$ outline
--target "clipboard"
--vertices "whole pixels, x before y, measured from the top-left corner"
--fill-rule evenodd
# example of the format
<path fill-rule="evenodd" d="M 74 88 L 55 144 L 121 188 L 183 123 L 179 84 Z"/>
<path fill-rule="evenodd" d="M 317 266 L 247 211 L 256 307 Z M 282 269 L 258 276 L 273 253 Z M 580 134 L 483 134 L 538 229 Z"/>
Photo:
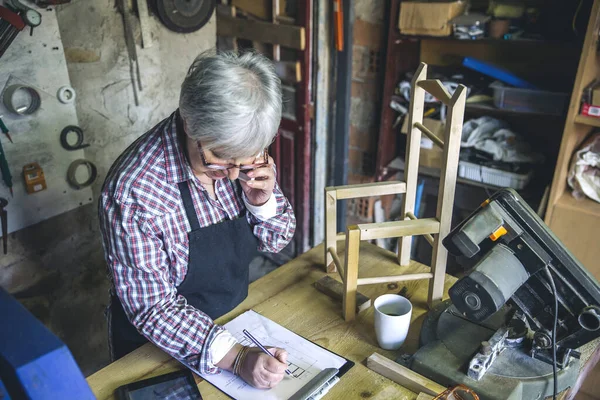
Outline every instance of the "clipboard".
<path fill-rule="evenodd" d="M 285 376 L 283 381 L 274 388 L 267 390 L 256 389 L 247 384 L 240 378 L 226 371 L 216 375 L 201 375 L 205 380 L 230 397 L 239 400 L 259 398 L 273 400 L 287 399 L 294 400 L 317 400 L 336 384 L 344 374 L 354 366 L 353 362 L 297 334 L 261 315 L 252 310 L 249 310 L 223 326 L 243 345 L 252 345 L 242 333 L 243 329 L 248 329 L 264 346 L 285 348 L 288 352 L 288 367 L 292 372 L 293 377 Z"/>

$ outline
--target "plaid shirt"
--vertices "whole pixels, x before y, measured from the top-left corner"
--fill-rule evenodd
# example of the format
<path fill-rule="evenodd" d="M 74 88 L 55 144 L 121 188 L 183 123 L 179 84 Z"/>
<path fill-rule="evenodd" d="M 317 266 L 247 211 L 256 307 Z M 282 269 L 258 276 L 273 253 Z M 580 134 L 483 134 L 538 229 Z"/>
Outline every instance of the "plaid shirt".
<path fill-rule="evenodd" d="M 295 230 L 295 219 L 291 206 L 276 184 L 273 194 L 277 205 L 277 215 L 263 222 L 247 210 L 242 197 L 242 189 L 238 182 L 224 179 L 215 182 L 216 201 L 212 199 L 194 175 L 178 138 L 176 112 L 136 141 L 119 157 L 109 172 L 103 187 L 99 204 L 99 216 L 105 254 L 115 291 L 129 319 L 139 332 L 166 352 L 199 373 L 217 373 L 218 369 L 212 362 L 209 349 L 214 340 L 223 330 L 204 313 L 188 304 L 185 298 L 177 293 L 177 287 L 184 281 L 188 266 L 188 234 L 191 230 L 177 184 L 184 181 L 191 181 L 190 188 L 200 226 L 204 227 L 245 215 L 259 241 L 259 251 L 278 252 L 291 240 Z"/>

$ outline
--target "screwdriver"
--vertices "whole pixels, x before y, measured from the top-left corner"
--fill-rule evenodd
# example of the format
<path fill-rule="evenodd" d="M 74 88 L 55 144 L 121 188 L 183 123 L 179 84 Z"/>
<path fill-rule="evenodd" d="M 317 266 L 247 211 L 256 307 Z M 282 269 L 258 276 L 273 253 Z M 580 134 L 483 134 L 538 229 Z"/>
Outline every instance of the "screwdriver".
<path fill-rule="evenodd" d="M 10 135 L 9 131 L 7 127 L 4 123 L 1 117 L 0 118 L 0 129 L 7 137 L 10 141 L 12 144 L 13 142 L 13 141 Z"/>
<path fill-rule="evenodd" d="M 11 175 L 6 156 L 1 143 L 0 141 L 0 172 L 1 170 L 3 180 L 5 183 L 9 188 L 12 197 L 13 196 L 14 196 L 13 192 L 12 175 Z"/>

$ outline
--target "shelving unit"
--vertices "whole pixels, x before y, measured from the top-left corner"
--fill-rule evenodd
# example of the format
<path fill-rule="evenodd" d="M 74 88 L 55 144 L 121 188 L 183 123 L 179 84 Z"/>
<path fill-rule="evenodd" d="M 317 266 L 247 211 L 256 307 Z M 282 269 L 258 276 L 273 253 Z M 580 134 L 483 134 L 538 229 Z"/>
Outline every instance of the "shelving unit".
<path fill-rule="evenodd" d="M 574 153 L 589 134 L 596 128 L 600 128 L 600 119 L 579 115 L 581 97 L 584 87 L 594 79 L 600 76 L 600 57 L 598 51 L 600 20 L 600 0 L 594 0 L 589 22 L 570 103 L 548 205 L 545 221 L 556 235 L 590 272 L 600 279 L 600 244 L 598 240 L 597 231 L 600 224 L 600 204 L 590 199 L 586 198 L 579 200 L 573 197 L 567 183 L 567 176 L 571 160 Z"/>

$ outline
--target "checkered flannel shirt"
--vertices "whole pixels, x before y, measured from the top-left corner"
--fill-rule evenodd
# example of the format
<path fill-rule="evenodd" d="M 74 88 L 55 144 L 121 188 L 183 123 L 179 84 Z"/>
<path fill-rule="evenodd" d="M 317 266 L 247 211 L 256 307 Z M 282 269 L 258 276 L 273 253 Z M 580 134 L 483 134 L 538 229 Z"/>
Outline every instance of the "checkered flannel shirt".
<path fill-rule="evenodd" d="M 114 289 L 129 319 L 141 334 L 166 352 L 198 373 L 217 373 L 218 369 L 212 362 L 209 349 L 214 340 L 223 330 L 204 313 L 188 304 L 185 298 L 177 293 L 177 286 L 181 284 L 186 276 L 188 264 L 188 234 L 191 230 L 177 184 L 190 180 L 190 190 L 201 227 L 245 216 L 259 242 L 259 251 L 278 252 L 290 242 L 295 230 L 295 219 L 291 206 L 276 184 L 273 194 L 277 205 L 277 214 L 273 217 L 263 221 L 246 210 L 239 182 L 226 179 L 215 181 L 216 200 L 211 199 L 192 171 L 178 139 L 176 112 L 135 141 L 119 158 L 109 172 L 103 187 L 99 203 L 99 216 L 105 255 Z"/>

